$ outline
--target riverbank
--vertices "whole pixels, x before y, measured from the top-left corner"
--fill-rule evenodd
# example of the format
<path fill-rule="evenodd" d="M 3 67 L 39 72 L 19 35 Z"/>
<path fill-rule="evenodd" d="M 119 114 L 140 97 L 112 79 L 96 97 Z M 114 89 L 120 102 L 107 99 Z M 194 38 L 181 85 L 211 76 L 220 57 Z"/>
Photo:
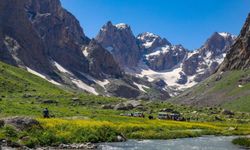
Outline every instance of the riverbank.
<path fill-rule="evenodd" d="M 19 146 L 23 145 L 32 148 L 36 147 L 57 146 L 61 144 L 84 143 L 90 142 L 92 143 L 125 141 L 125 138 L 130 139 L 173 139 L 180 138 L 199 137 L 205 135 L 229 136 L 230 135 L 250 135 L 250 124 L 237 124 L 225 122 L 222 123 L 218 122 L 184 122 L 165 120 L 160 120 L 156 119 L 152 120 L 141 118 L 134 118 L 122 116 L 110 116 L 107 118 L 98 119 L 82 118 L 64 118 L 42 119 L 41 118 L 35 119 L 37 122 L 23 128 L 18 128 L 12 124 L 6 124 L 0 128 L 0 139 L 5 139 L 14 145 Z M 20 120 L 16 122 L 21 122 Z"/>
<path fill-rule="evenodd" d="M 233 144 L 242 146 L 248 148 L 250 148 L 250 137 L 239 137 L 232 140 L 232 142 Z"/>

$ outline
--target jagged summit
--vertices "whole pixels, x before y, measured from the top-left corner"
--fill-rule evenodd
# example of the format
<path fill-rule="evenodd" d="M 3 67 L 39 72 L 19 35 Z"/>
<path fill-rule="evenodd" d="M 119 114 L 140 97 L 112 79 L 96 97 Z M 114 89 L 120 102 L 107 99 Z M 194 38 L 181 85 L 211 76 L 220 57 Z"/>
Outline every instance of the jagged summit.
<path fill-rule="evenodd" d="M 167 39 L 163 38 L 160 37 L 160 36 L 150 32 L 146 32 L 142 33 L 137 36 L 137 40 L 139 41 L 139 45 L 140 44 L 142 49 L 146 49 L 148 51 L 145 53 L 149 53 L 149 51 L 153 51 L 155 48 L 160 47 L 166 45 L 171 45 L 171 44 Z"/>
<path fill-rule="evenodd" d="M 124 68 L 130 66 L 136 66 L 140 58 L 140 52 L 138 44 L 137 46 L 137 41 L 129 25 L 127 25 L 123 23 L 115 25 L 114 25 L 109 20 L 102 28 L 96 37 L 96 39 L 101 45 L 112 53 L 115 59 L 119 64 L 120 66 Z"/>

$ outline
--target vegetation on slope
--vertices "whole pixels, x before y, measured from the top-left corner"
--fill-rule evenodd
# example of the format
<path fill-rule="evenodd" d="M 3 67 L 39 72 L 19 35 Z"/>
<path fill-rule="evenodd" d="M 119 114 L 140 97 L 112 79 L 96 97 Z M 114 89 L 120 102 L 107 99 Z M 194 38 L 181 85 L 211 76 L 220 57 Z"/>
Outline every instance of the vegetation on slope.
<path fill-rule="evenodd" d="M 221 73 L 217 73 L 213 75 L 203 82 L 192 88 L 186 91 L 182 94 L 176 98 L 173 99 L 174 102 L 182 103 L 186 104 L 190 104 L 198 106 L 220 106 L 229 109 L 237 111 L 248 112 L 250 112 L 250 78 L 249 73 L 250 75 L 250 70 L 235 70 L 233 71 L 229 71 Z"/>

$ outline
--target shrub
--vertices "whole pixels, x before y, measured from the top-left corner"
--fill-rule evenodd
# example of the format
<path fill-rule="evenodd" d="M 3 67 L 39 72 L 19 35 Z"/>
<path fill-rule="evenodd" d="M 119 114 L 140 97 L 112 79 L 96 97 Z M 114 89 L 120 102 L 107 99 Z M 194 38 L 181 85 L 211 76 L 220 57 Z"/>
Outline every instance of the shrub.
<path fill-rule="evenodd" d="M 235 139 L 232 141 L 233 144 L 242 146 L 247 147 L 249 147 L 250 149 L 250 138 L 244 137 L 240 137 Z"/>

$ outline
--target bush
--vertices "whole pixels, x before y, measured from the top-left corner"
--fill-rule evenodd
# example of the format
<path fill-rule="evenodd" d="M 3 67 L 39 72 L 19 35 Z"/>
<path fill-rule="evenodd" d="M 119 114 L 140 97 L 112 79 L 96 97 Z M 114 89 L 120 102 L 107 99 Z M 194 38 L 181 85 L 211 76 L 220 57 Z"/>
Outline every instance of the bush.
<path fill-rule="evenodd" d="M 5 126 L 4 127 L 2 132 L 5 137 L 12 138 L 17 138 L 18 136 L 18 132 L 11 126 L 7 126 L 9 125 Z"/>
<path fill-rule="evenodd" d="M 232 141 L 233 144 L 242 146 L 247 147 L 249 147 L 250 149 L 250 138 L 244 137 L 240 137 L 235 139 Z"/>

